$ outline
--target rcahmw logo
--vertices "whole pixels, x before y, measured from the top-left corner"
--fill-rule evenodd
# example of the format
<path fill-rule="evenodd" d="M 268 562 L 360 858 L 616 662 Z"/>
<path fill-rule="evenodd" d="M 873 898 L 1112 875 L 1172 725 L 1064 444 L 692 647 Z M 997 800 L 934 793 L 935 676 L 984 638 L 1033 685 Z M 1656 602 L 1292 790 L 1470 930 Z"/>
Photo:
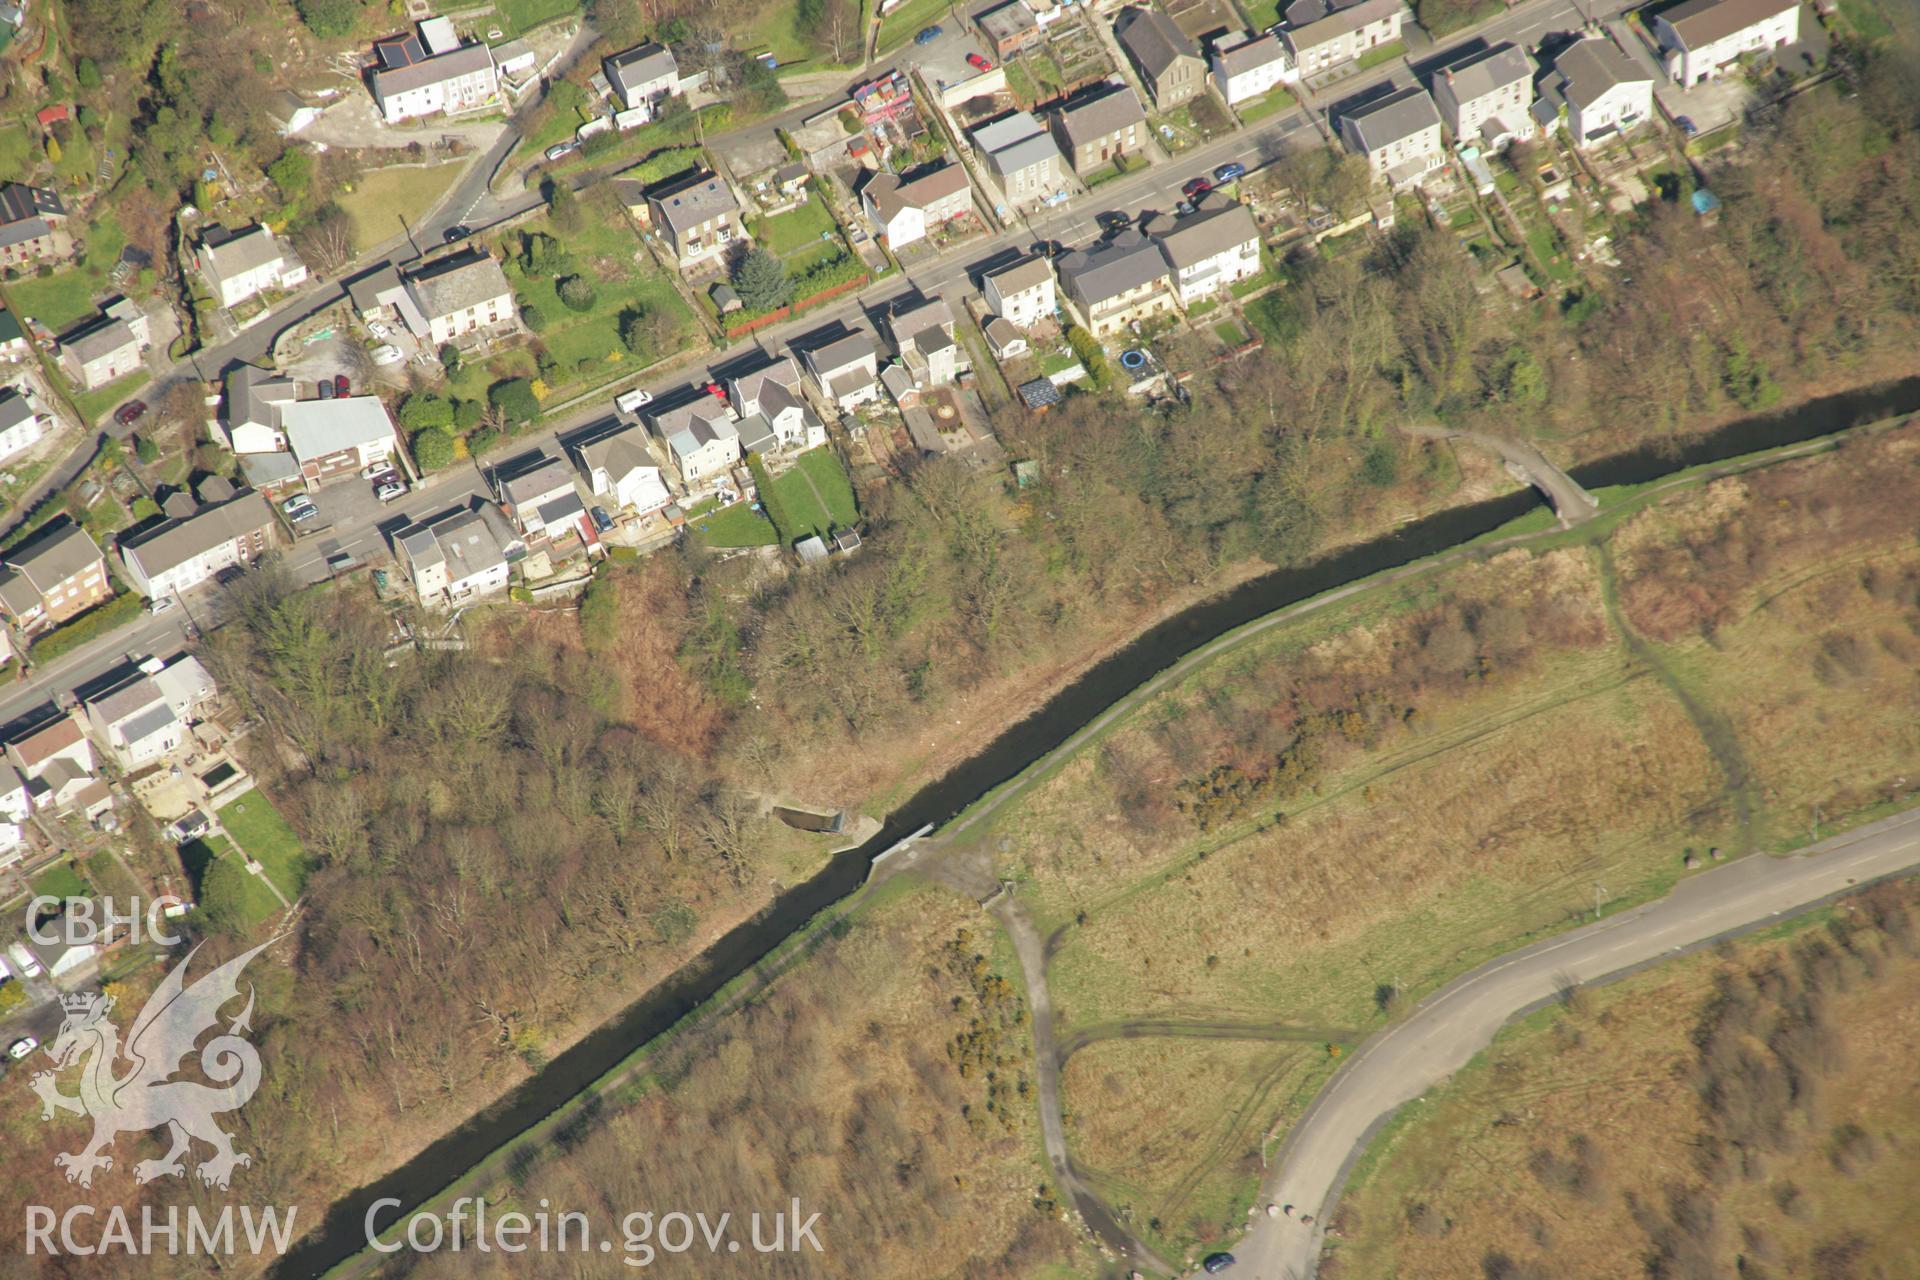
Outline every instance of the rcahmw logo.
<path fill-rule="evenodd" d="M 246 1039 L 255 1000 L 249 985 L 245 1004 L 221 1030 L 221 1008 L 241 996 L 240 977 L 252 959 L 278 939 L 270 940 L 223 964 L 188 986 L 184 977 L 198 946 L 170 971 L 136 1017 L 122 1045 L 119 1029 L 110 1018 L 114 999 L 95 992 L 62 997 L 66 1017 L 47 1053 L 55 1069 L 38 1071 L 30 1084 L 42 1101 L 43 1122 L 63 1112 L 92 1118 L 94 1132 L 78 1151 L 55 1155 L 69 1182 L 91 1188 L 96 1173 L 114 1167 L 109 1151 L 118 1135 L 165 1128 L 170 1144 L 164 1155 L 133 1164 L 136 1182 L 185 1176 L 190 1158 L 197 1178 L 208 1187 L 227 1190 L 235 1169 L 252 1163 L 215 1119 L 244 1105 L 259 1087 L 261 1068 L 258 1050 Z M 47 1206 L 27 1207 L 28 1252 L 39 1246 L 55 1253 L 55 1221 L 61 1250 L 82 1254 L 120 1249 L 144 1253 L 158 1239 L 168 1252 L 230 1249 L 234 1238 L 231 1205 L 210 1222 L 191 1206 L 184 1225 L 171 1209 L 157 1222 L 151 1206 L 143 1210 L 138 1234 L 122 1208 L 100 1212 L 83 1204 L 58 1216 Z M 295 1209 L 278 1210 L 241 1208 L 242 1231 L 255 1253 L 270 1239 L 281 1252 L 292 1233 Z M 78 1095 L 61 1093 L 55 1072 L 79 1065 Z M 86 1219 L 99 1219 L 105 1226 L 95 1243 L 82 1242 L 75 1233 Z M 206 1082 L 172 1079 L 193 1055 Z"/>

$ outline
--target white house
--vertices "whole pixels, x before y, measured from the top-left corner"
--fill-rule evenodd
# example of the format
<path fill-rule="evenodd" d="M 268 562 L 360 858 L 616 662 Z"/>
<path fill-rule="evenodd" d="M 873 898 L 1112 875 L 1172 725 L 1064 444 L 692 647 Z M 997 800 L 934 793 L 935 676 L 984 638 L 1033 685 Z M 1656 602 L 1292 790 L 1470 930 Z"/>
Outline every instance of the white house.
<path fill-rule="evenodd" d="M 1445 162 L 1441 139 L 1442 122 L 1431 98 L 1423 88 L 1407 87 L 1339 117 L 1340 135 L 1349 149 L 1365 158 L 1376 177 L 1388 181 L 1396 190 L 1417 184 Z"/>
<path fill-rule="evenodd" d="M 810 449 L 826 442 L 825 426 L 804 399 L 799 368 L 790 356 L 779 356 L 762 367 L 732 379 L 729 388 L 730 401 L 741 422 L 741 445 L 743 452 Z M 759 432 L 750 431 L 746 424 L 757 417 Z"/>
<path fill-rule="evenodd" d="M 1587 37 L 1560 51 L 1540 86 L 1540 97 L 1535 105 L 1535 116 L 1547 129 L 1564 125 L 1576 146 L 1585 146 L 1627 130 L 1653 115 L 1653 79 L 1605 37 Z"/>
<path fill-rule="evenodd" d="M 415 524 L 395 535 L 396 555 L 405 566 L 421 602 L 431 608 L 457 607 L 506 590 L 509 582 L 509 564 L 498 537 L 480 512 L 459 512 L 431 523 Z"/>
<path fill-rule="evenodd" d="M 368 75 L 369 88 L 385 122 L 390 125 L 436 114 L 452 115 L 487 109 L 500 103 L 498 76 L 490 48 L 480 43 L 461 44 L 448 18 L 434 18 L 421 23 L 417 33 L 376 42 L 375 49 L 378 64 Z"/>
<path fill-rule="evenodd" d="M 624 109 L 653 108 L 661 99 L 680 93 L 680 78 L 676 60 L 671 50 L 655 41 L 607 57 L 602 60 L 602 67 L 609 87 Z"/>
<path fill-rule="evenodd" d="M 512 291 L 498 262 L 487 252 L 476 250 L 444 258 L 415 270 L 406 277 L 406 288 L 428 329 L 422 337 L 436 347 L 466 335 L 493 328 L 513 325 L 518 317 Z"/>
<path fill-rule="evenodd" d="M 1150 229 L 1172 269 L 1175 290 L 1183 309 L 1207 297 L 1217 296 L 1233 284 L 1256 275 L 1261 269 L 1259 230 L 1246 206 L 1223 198 L 1209 198 L 1192 214 L 1172 221 L 1170 226 Z"/>
<path fill-rule="evenodd" d="M 1276 35 L 1268 33 L 1243 39 L 1236 44 L 1216 46 L 1212 58 L 1212 75 L 1219 92 L 1229 105 L 1236 105 L 1261 97 L 1281 85 L 1298 79 L 1298 73 L 1291 54 Z"/>
<path fill-rule="evenodd" d="M 1032 256 L 1014 264 L 982 276 L 982 292 L 991 312 L 1019 329 L 1025 330 L 1039 320 L 1052 318 L 1057 308 L 1054 273 L 1048 261 L 1040 256 Z"/>
<path fill-rule="evenodd" d="M 722 475 L 743 456 L 740 432 L 729 411 L 718 400 L 703 396 L 700 401 L 656 417 L 656 429 L 669 458 L 688 490 L 698 490 L 714 478 Z"/>
<path fill-rule="evenodd" d="M 1399 39 L 1407 11 L 1403 0 L 1293 0 L 1283 8 L 1280 32 L 1302 77 L 1311 77 L 1362 57 Z"/>
<path fill-rule="evenodd" d="M 1457 146 L 1473 145 L 1498 151 L 1514 139 L 1527 140 L 1534 134 L 1530 107 L 1533 97 L 1534 63 L 1525 51 L 1512 43 L 1503 43 L 1476 52 L 1442 68 L 1431 80 L 1434 101 Z"/>
<path fill-rule="evenodd" d="M 50 419 L 49 415 L 37 411 L 32 401 L 18 390 L 8 387 L 0 387 L 0 459 L 5 459 L 30 447 L 43 438 Z"/>
<path fill-rule="evenodd" d="M 973 212 L 971 189 L 964 167 L 950 162 L 908 182 L 889 172 L 882 171 L 872 174 L 860 192 L 864 214 L 890 247 L 896 250 L 925 237 L 931 229 Z"/>
<path fill-rule="evenodd" d="M 195 261 L 200 273 L 226 308 L 266 291 L 296 287 L 307 279 L 307 267 L 292 251 L 275 238 L 271 230 L 260 224 L 235 233 L 223 227 L 210 227 L 203 235 Z"/>
<path fill-rule="evenodd" d="M 877 348 L 872 337 L 864 332 L 854 332 L 825 345 L 805 352 L 804 359 L 824 398 L 843 412 L 878 398 L 879 394 Z"/>
<path fill-rule="evenodd" d="M 184 518 L 171 521 L 134 543 L 120 545 L 128 580 L 149 599 L 172 595 L 204 582 L 225 567 L 250 563 L 263 555 L 271 543 L 274 518 L 263 496 L 249 489 L 221 503 L 207 506 Z"/>
<path fill-rule="evenodd" d="M 1684 0 L 1679 4 L 1653 16 L 1652 23 L 1668 75 L 1684 89 L 1719 75 L 1742 55 L 1783 47 L 1800 39 L 1800 6 L 1797 0 Z"/>
<path fill-rule="evenodd" d="M 895 347 L 918 387 L 938 386 L 953 382 L 959 367 L 959 350 L 954 331 L 954 318 L 949 304 L 942 298 L 913 299 L 894 306 L 888 316 L 888 328 Z"/>
<path fill-rule="evenodd" d="M 85 704 L 86 715 L 94 732 L 124 770 L 133 770 L 176 751 L 185 739 L 186 726 L 153 678 L 142 675 Z"/>
<path fill-rule="evenodd" d="M 578 447 L 578 455 L 591 495 L 613 509 L 627 509 L 643 514 L 658 510 L 671 502 L 671 495 L 650 447 L 645 427 L 630 426 Z"/>
<path fill-rule="evenodd" d="M 0 820 L 16 825 L 26 822 L 31 810 L 29 791 L 26 781 L 12 765 L 0 765 Z"/>
<path fill-rule="evenodd" d="M 499 487 L 500 502 L 505 513 L 525 535 L 532 537 L 548 534 L 546 512 L 554 503 L 569 497 L 577 497 L 572 470 L 561 458 L 548 458 L 502 482 Z M 565 529 L 555 529 L 553 535 L 564 533 Z"/>

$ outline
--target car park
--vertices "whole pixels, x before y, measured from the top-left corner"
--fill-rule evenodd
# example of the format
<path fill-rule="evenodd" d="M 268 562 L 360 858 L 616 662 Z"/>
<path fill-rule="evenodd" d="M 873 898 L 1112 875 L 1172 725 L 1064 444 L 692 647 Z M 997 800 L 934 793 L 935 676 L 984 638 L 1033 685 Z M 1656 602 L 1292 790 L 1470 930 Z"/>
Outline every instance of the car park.
<path fill-rule="evenodd" d="M 918 32 L 915 38 L 915 43 L 922 46 L 932 43 L 945 33 L 940 25 L 931 25 Z"/>
<path fill-rule="evenodd" d="M 1247 172 L 1245 164 L 1238 162 L 1228 162 L 1217 167 L 1213 172 L 1213 179 L 1216 184 L 1223 184 L 1234 181 L 1244 176 Z"/>
<path fill-rule="evenodd" d="M 987 71 L 993 69 L 993 63 L 982 55 L 976 52 L 969 52 L 966 56 L 967 63 L 978 71 Z"/>
<path fill-rule="evenodd" d="M 29 1035 L 16 1040 L 9 1047 L 8 1052 L 10 1059 L 19 1060 L 23 1059 L 35 1049 L 39 1047 L 39 1041 L 34 1037 Z"/>
<path fill-rule="evenodd" d="M 148 407 L 142 400 L 133 400 L 120 407 L 114 414 L 115 419 L 121 426 L 130 426 L 144 416 L 147 411 Z"/>
<path fill-rule="evenodd" d="M 1212 190 L 1214 185 L 1208 178 L 1201 176 L 1189 180 L 1181 189 L 1183 194 L 1190 199 L 1196 199 Z"/>

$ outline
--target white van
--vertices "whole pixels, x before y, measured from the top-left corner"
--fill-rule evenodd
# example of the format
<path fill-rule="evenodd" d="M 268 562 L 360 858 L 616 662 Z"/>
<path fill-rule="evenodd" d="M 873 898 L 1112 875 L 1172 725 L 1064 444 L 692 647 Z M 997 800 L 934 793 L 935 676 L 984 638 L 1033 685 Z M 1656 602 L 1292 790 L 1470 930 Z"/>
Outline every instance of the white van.
<path fill-rule="evenodd" d="M 634 414 L 642 407 L 654 400 L 652 392 L 642 389 L 635 389 L 616 397 L 615 404 L 617 409 L 623 413 Z"/>
<path fill-rule="evenodd" d="M 16 971 L 29 978 L 40 977 L 44 971 L 40 963 L 22 943 L 14 943 L 6 948 L 6 956 Z"/>

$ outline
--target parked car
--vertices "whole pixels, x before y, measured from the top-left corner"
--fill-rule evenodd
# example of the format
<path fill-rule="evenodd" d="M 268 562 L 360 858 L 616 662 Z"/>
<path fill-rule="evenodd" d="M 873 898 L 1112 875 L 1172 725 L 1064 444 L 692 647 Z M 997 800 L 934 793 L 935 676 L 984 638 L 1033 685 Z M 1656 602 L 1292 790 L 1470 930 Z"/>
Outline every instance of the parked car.
<path fill-rule="evenodd" d="M 384 503 L 405 495 L 408 491 L 407 485 L 397 473 L 389 472 L 373 481 L 378 500 Z"/>
<path fill-rule="evenodd" d="M 980 71 L 987 71 L 993 69 L 993 63 L 982 55 L 976 52 L 969 52 L 965 58 L 969 65 Z"/>
<path fill-rule="evenodd" d="M 1203 1261 L 1203 1270 L 1208 1274 L 1218 1274 L 1233 1266 L 1236 1260 L 1231 1253 L 1219 1252 L 1207 1256 Z"/>
<path fill-rule="evenodd" d="M 1181 189 L 1183 194 L 1190 199 L 1197 199 L 1213 189 L 1213 184 L 1208 178 L 1201 176 L 1189 180 Z"/>
<path fill-rule="evenodd" d="M 1223 184 L 1234 181 L 1244 176 L 1247 171 L 1245 164 L 1238 162 L 1228 162 L 1217 167 L 1213 172 L 1213 179 L 1216 184 Z"/>
<path fill-rule="evenodd" d="M 318 516 L 319 510 L 311 498 L 304 494 L 297 494 L 284 500 L 280 506 L 291 522 L 298 523 Z"/>
<path fill-rule="evenodd" d="M 150 616 L 162 614 L 174 608 L 178 602 L 174 597 L 169 595 L 157 597 L 151 600 L 147 607 L 147 611 Z"/>
<path fill-rule="evenodd" d="M 381 476 L 394 470 L 393 465 L 387 461 L 378 461 L 369 464 L 361 470 L 360 475 L 362 479 L 374 480 Z"/>
<path fill-rule="evenodd" d="M 332 379 L 323 377 L 317 382 L 317 390 L 318 398 L 322 400 L 329 400 L 334 398 L 334 385 Z"/>
<path fill-rule="evenodd" d="M 1698 136 L 1699 131 L 1696 124 L 1687 116 L 1682 115 L 1675 118 L 1675 124 L 1682 132 L 1684 136 L 1690 139 Z"/>
<path fill-rule="evenodd" d="M 1113 232 L 1123 229 L 1131 224 L 1131 217 L 1127 213 L 1116 211 L 1106 211 L 1096 215 L 1096 222 L 1104 231 Z"/>
<path fill-rule="evenodd" d="M 144 416 L 147 411 L 148 407 L 142 400 L 132 400 L 119 408 L 114 415 L 116 421 L 123 426 L 130 426 Z"/>
<path fill-rule="evenodd" d="M 399 349 L 389 344 L 382 344 L 372 350 L 370 354 L 375 364 L 384 366 L 400 363 L 405 358 Z"/>
<path fill-rule="evenodd" d="M 550 146 L 545 153 L 545 157 L 549 162 L 558 161 L 580 150 L 580 144 L 573 140 L 567 140 Z"/>
<path fill-rule="evenodd" d="M 29 951 L 23 943 L 15 943 L 6 948 L 6 955 L 14 971 L 27 978 L 40 977 L 44 970 L 37 958 Z"/>
<path fill-rule="evenodd" d="M 614 526 L 614 522 L 604 508 L 598 506 L 594 506 L 589 509 L 589 514 L 597 531 L 604 534 L 612 530 Z"/>
<path fill-rule="evenodd" d="M 643 389 L 635 389 L 622 394 L 615 399 L 616 408 L 622 412 L 632 414 L 653 401 L 654 397 L 651 392 Z"/>
<path fill-rule="evenodd" d="M 716 382 L 709 382 L 704 389 L 706 393 L 723 402 L 728 399 L 726 390 Z"/>
<path fill-rule="evenodd" d="M 451 245 L 466 239 L 472 235 L 471 228 L 463 224 L 457 224 L 448 228 L 443 234 L 444 243 Z"/>
<path fill-rule="evenodd" d="M 369 320 L 366 326 L 369 332 L 376 338 L 384 340 L 391 335 L 391 330 L 383 323 L 377 320 Z"/>
<path fill-rule="evenodd" d="M 39 1047 L 39 1041 L 31 1035 L 15 1040 L 8 1048 L 9 1057 L 15 1060 L 22 1060 L 35 1049 Z"/>
<path fill-rule="evenodd" d="M 922 46 L 932 43 L 945 33 L 941 25 L 931 25 L 918 32 L 915 38 L 915 43 Z"/>
<path fill-rule="evenodd" d="M 345 398 L 350 395 L 351 385 L 348 375 L 342 373 L 335 376 L 333 380 L 334 388 L 334 393 L 337 398 Z"/>

